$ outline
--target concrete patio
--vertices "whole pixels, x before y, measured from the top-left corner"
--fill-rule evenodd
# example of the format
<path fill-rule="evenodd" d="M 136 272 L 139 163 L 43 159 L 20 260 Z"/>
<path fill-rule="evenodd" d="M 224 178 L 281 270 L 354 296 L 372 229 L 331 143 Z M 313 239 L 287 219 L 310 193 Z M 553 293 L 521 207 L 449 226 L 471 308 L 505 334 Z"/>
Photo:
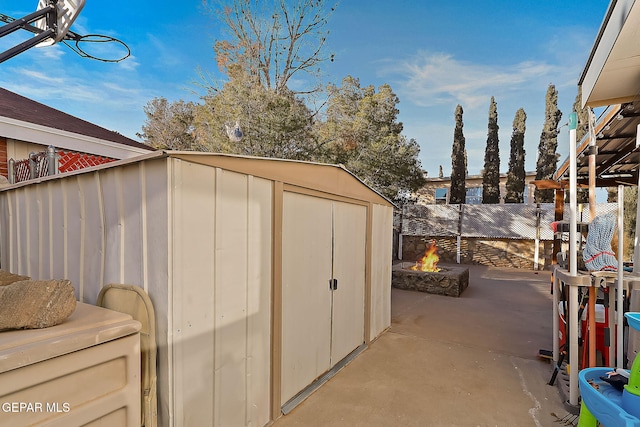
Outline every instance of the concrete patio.
<path fill-rule="evenodd" d="M 556 386 L 547 385 L 552 372 L 551 365 L 537 357 L 539 349 L 552 349 L 552 297 L 550 293 L 550 273 L 470 265 L 470 285 L 459 298 L 392 289 L 392 327 L 357 358 L 289 414 L 272 423 L 276 427 L 305 426 L 541 426 L 564 425 L 558 421 L 568 415 Z"/>

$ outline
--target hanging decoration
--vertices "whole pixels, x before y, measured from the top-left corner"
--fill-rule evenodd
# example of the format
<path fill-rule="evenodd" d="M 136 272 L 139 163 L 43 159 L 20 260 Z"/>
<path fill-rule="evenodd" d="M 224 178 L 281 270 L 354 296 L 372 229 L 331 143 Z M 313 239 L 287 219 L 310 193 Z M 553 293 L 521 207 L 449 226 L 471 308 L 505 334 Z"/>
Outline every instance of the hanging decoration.
<path fill-rule="evenodd" d="M 232 142 L 240 142 L 243 136 L 243 133 L 240 127 L 239 121 L 235 121 L 235 127 L 225 123 L 226 132 L 229 138 Z"/>

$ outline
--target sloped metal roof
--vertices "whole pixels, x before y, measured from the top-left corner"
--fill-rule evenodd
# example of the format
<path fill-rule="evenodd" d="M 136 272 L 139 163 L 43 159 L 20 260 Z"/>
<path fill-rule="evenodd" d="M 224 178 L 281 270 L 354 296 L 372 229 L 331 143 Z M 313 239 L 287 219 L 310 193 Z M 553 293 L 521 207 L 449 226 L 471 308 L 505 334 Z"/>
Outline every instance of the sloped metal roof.
<path fill-rule="evenodd" d="M 595 170 L 596 186 L 601 187 L 616 186 L 620 184 L 638 185 L 638 171 L 640 163 L 640 150 L 637 145 L 636 136 L 640 119 L 640 102 L 613 105 L 603 112 L 595 127 L 597 153 Z M 590 138 L 588 134 L 579 143 L 576 151 L 577 155 L 577 180 L 579 185 L 587 185 L 589 173 L 589 146 Z M 561 181 L 569 179 L 569 159 L 566 159 L 556 172 L 553 179 Z"/>

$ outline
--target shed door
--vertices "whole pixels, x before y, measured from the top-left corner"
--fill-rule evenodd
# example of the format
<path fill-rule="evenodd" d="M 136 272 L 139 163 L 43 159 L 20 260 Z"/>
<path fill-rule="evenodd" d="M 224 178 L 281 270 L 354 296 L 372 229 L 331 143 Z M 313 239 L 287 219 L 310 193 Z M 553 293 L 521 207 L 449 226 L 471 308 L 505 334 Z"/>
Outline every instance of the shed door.
<path fill-rule="evenodd" d="M 366 228 L 366 207 L 294 193 L 285 192 L 283 196 L 283 279 L 282 302 L 282 403 L 287 401 L 363 343 L 364 339 L 364 304 Z M 337 289 L 332 290 L 330 286 L 333 278 L 337 281 Z"/>
<path fill-rule="evenodd" d="M 282 275 L 282 378 L 281 401 L 285 402 L 330 368 L 331 358 L 331 294 L 329 287 L 332 271 L 332 204 L 330 200 L 302 195 L 296 193 L 284 192 L 283 198 Z"/>
<path fill-rule="evenodd" d="M 364 341 L 364 306 L 366 227 L 366 210 L 364 206 L 338 202 L 333 202 L 334 243 L 333 264 L 333 276 L 337 281 L 337 289 L 332 292 L 333 303 L 332 308 L 332 341 L 331 362 L 332 366 L 344 358 Z"/>

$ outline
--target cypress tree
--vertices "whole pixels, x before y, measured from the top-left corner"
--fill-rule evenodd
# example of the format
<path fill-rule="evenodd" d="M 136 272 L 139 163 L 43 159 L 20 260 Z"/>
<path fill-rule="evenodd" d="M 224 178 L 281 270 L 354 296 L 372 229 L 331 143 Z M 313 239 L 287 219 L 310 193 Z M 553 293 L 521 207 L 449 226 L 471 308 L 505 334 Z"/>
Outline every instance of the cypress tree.
<path fill-rule="evenodd" d="M 465 140 L 463 132 L 463 110 L 461 105 L 457 105 L 455 112 L 455 123 L 454 138 L 452 152 L 452 162 L 451 185 L 449 201 L 450 204 L 464 204 L 466 199 L 466 188 L 465 184 L 466 172 L 466 159 Z"/>
<path fill-rule="evenodd" d="M 557 136 L 559 132 L 558 126 L 563 113 L 557 108 L 558 93 L 554 85 L 550 83 L 546 95 L 545 123 L 542 131 L 538 148 L 538 157 L 536 165 L 536 180 L 551 179 L 557 167 L 558 156 L 557 151 Z M 550 203 L 554 201 L 554 190 L 541 190 L 535 189 L 535 198 L 537 203 Z"/>
<path fill-rule="evenodd" d="M 524 137 L 526 126 L 526 113 L 521 107 L 516 113 L 513 122 L 513 130 L 511 140 L 509 166 L 506 184 L 506 188 L 505 203 L 524 203 L 525 177 L 525 160 Z"/>
<path fill-rule="evenodd" d="M 495 204 L 500 203 L 500 176 L 499 141 L 498 132 L 499 128 L 497 119 L 497 105 L 492 95 L 489 110 L 487 142 L 485 152 L 484 163 L 482 204 Z"/>

